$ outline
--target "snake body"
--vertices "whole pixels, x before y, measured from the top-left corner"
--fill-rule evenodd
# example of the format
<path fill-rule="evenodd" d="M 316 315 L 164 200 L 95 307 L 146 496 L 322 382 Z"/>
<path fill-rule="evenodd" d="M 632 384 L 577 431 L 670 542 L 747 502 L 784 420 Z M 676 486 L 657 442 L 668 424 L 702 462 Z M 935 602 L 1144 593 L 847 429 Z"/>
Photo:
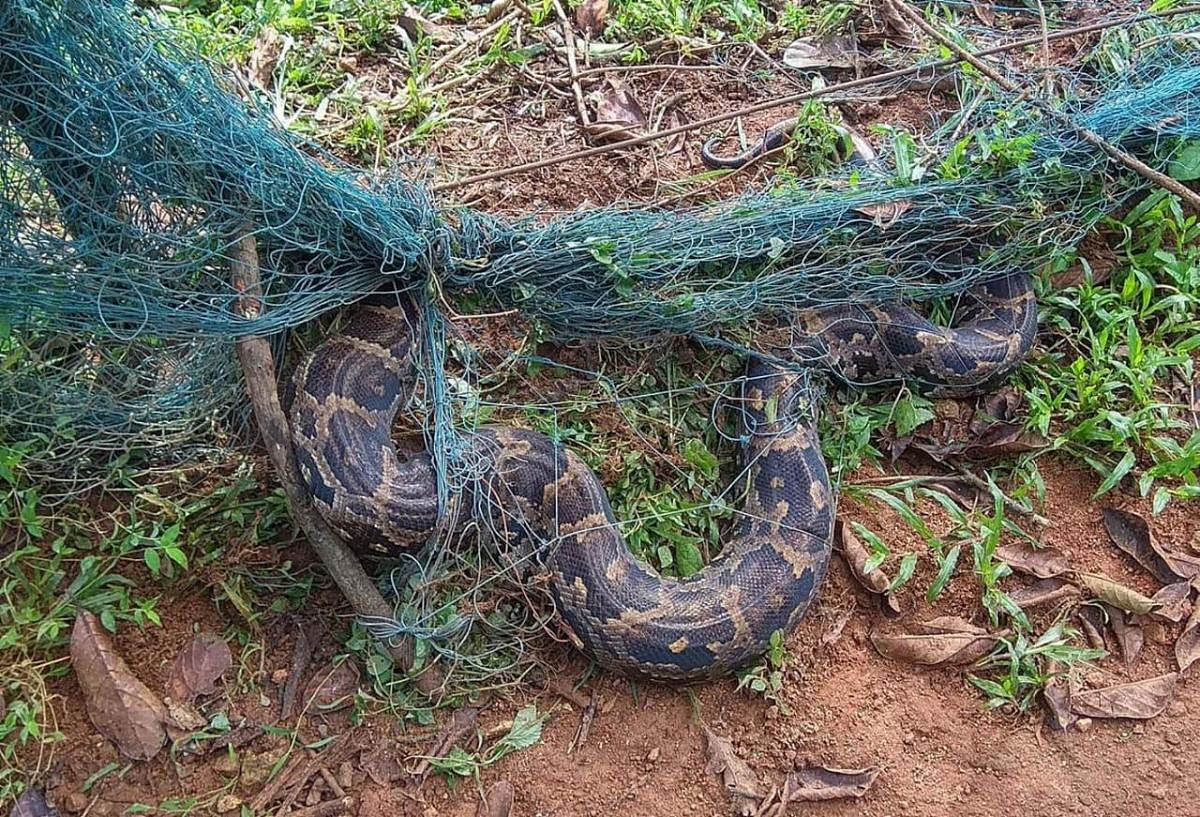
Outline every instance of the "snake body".
<path fill-rule="evenodd" d="M 517 428 L 485 427 L 469 433 L 469 457 L 477 465 L 470 485 L 450 511 L 486 507 L 493 528 L 515 537 L 534 537 L 549 544 L 546 565 L 557 610 L 586 653 L 607 669 L 664 680 L 693 680 L 725 674 L 765 652 L 774 631 L 787 631 L 804 615 L 822 582 L 830 556 L 835 500 L 817 438 L 814 408 L 800 375 L 751 360 L 742 393 L 744 504 L 720 556 L 686 580 L 663 577 L 631 554 L 624 543 L 601 481 L 575 453 L 545 435 Z M 395 554 L 421 545 L 439 530 L 436 474 L 427 451 L 399 451 L 392 441 L 392 423 L 413 376 L 418 313 L 406 296 L 374 296 L 359 304 L 342 331 L 326 340 L 296 368 L 286 399 L 298 464 L 317 509 L 352 543 L 367 552 Z M 939 327 L 905 304 L 853 305 L 811 310 L 794 317 L 794 351 L 824 363 L 846 382 L 875 384 L 905 379 L 920 381 L 935 392 L 964 393 L 1005 376 L 1030 349 L 1037 327 L 1031 278 L 1014 273 L 979 285 L 967 294 L 954 327 Z"/>

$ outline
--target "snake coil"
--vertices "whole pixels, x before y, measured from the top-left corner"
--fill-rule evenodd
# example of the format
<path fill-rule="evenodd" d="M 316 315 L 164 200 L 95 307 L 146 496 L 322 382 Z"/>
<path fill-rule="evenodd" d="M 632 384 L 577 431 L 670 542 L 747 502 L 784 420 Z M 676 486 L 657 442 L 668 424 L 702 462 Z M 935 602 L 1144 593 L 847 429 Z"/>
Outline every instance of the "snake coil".
<path fill-rule="evenodd" d="M 469 433 L 471 453 L 480 468 L 468 491 L 454 500 L 461 507 L 488 507 L 498 530 L 551 543 L 546 561 L 557 609 L 588 655 L 608 669 L 665 680 L 691 680 L 725 674 L 764 652 L 774 631 L 787 631 L 804 615 L 823 580 L 830 556 L 835 500 L 816 434 L 814 408 L 799 374 L 750 361 L 742 398 L 745 502 L 720 556 L 686 580 L 663 577 L 628 552 L 601 482 L 575 453 L 540 433 L 514 428 L 485 427 Z M 326 520 L 362 551 L 387 554 L 420 546 L 439 529 L 436 471 L 426 451 L 400 453 L 392 441 L 392 423 L 413 376 L 418 311 L 405 296 L 373 296 L 358 305 L 342 331 L 324 341 L 294 372 L 286 400 L 297 457 L 308 491 Z M 1014 273 L 979 284 L 965 294 L 954 327 L 939 327 L 905 304 L 852 305 L 810 310 L 795 316 L 792 351 L 822 364 L 848 383 L 866 385 L 913 379 L 939 394 L 965 394 L 982 388 L 1009 373 L 1028 354 L 1037 328 L 1031 277 Z"/>

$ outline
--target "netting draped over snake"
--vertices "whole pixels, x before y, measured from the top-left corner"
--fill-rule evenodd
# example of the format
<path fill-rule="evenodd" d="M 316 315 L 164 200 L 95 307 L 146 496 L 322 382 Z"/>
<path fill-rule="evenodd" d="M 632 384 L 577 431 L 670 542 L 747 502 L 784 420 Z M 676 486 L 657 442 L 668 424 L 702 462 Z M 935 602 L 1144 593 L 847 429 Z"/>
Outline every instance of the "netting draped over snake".
<path fill-rule="evenodd" d="M 359 172 L 289 133 L 153 18 L 113 0 L 10 0 L 0 7 L 0 413 L 7 440 L 42 437 L 50 454 L 39 464 L 50 493 L 102 478 L 114 452 L 138 451 L 148 464 L 223 446 L 241 401 L 230 345 L 239 335 L 278 333 L 353 302 L 390 280 L 417 295 L 424 315 L 426 400 L 442 503 L 453 493 L 461 439 L 448 424 L 450 394 L 439 366 L 437 296 L 474 292 L 537 321 L 558 339 L 643 338 L 665 331 L 742 352 L 756 351 L 757 329 L 812 305 L 921 300 L 960 293 L 1009 270 L 1036 270 L 1050 247 L 1070 246 L 1108 214 L 1145 193 L 1148 184 L 1027 104 L 997 97 L 972 106 L 969 172 L 945 167 L 901 184 L 886 163 L 815 184 L 793 184 L 698 208 L 670 210 L 606 207 L 546 220 L 504 220 L 437 201 L 419 180 Z M 1055 104 L 1084 126 L 1158 169 L 1169 168 L 1188 140 L 1200 136 L 1200 56 L 1182 18 L 1128 28 L 1132 57 L 1117 70 L 1098 61 L 1057 77 L 1063 98 Z M 251 320 L 239 315 L 229 273 L 230 248 L 248 228 L 259 246 L 265 309 Z M 987 144 L 1018 134 L 1019 155 L 991 161 Z M 958 119 L 928 138 L 948 154 Z"/>

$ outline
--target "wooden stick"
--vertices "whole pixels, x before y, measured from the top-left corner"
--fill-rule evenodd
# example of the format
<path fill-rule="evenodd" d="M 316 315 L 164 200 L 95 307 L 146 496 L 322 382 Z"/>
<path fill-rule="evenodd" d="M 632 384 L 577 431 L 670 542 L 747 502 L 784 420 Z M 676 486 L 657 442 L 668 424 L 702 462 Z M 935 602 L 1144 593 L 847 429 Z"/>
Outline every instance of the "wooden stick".
<path fill-rule="evenodd" d="M 958 56 L 827 86 L 823 88 L 779 97 L 741 109 L 682 124 L 678 126 L 594 147 L 556 155 L 471 176 L 431 185 L 432 192 L 443 192 L 473 184 L 540 169 L 570 161 L 579 160 L 647 143 L 741 117 L 816 98 L 878 83 L 915 76 L 928 71 L 954 66 L 961 60 Z M 1115 21 L 1099 22 L 1060 31 L 1048 35 L 1045 40 L 1052 41 L 1125 26 L 1152 19 L 1164 19 L 1182 14 L 1200 12 L 1200 3 L 1159 12 L 1138 13 Z M 976 57 L 998 54 L 1044 43 L 1041 35 L 987 48 L 976 52 Z"/>
<path fill-rule="evenodd" d="M 395 611 L 384 599 L 355 556 L 318 514 L 302 484 L 292 445 L 287 421 L 279 400 L 273 356 L 267 339 L 256 336 L 243 336 L 237 340 L 236 347 L 256 421 L 274 469 L 283 488 L 289 512 L 293 520 L 302 530 L 336 584 L 359 616 L 391 619 Z M 250 230 L 246 229 L 233 248 L 231 270 L 234 286 L 242 294 L 237 309 L 243 318 L 254 319 L 261 313 L 261 290 L 256 243 Z M 401 671 L 410 672 L 414 662 L 414 646 L 411 638 L 403 637 L 389 651 Z"/>
<path fill-rule="evenodd" d="M 1158 186 L 1174 194 L 1200 213 L 1200 194 L 1193 191 L 1180 182 L 1152 168 L 1077 122 L 1068 115 L 1052 107 L 1043 100 L 1031 95 L 1030 100 L 1041 112 L 1071 129 L 1088 144 L 1098 149 L 1115 161 Z M 955 53 L 960 58 L 974 67 L 1000 87 L 1011 93 L 1019 94 L 1024 92 L 1019 85 L 1003 76 L 988 63 L 960 46 L 924 20 L 920 13 L 904 2 L 898 2 L 894 6 L 915 25 L 932 38 Z"/>

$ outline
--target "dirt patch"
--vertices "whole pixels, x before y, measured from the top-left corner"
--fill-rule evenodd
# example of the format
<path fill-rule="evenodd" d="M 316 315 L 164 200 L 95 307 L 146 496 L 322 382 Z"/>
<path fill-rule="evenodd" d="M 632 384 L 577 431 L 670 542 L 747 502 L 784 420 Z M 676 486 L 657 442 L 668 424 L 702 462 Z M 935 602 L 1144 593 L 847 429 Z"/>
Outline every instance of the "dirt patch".
<path fill-rule="evenodd" d="M 765 782 L 780 783 L 787 772 L 808 765 L 882 769 L 873 788 L 862 801 L 825 803 L 819 812 L 831 815 L 991 815 L 1020 806 L 1048 815 L 1168 815 L 1200 796 L 1200 784 L 1183 770 L 1182 748 L 1200 739 L 1200 701 L 1189 678 L 1183 678 L 1167 711 L 1151 721 L 1094 721 L 1086 731 L 1055 732 L 1044 722 L 1040 707 L 1031 716 L 984 711 L 984 700 L 956 669 L 917 669 L 881 658 L 868 641 L 871 628 L 892 625 L 837 558 L 818 602 L 787 643 L 793 656 L 779 700 L 772 704 L 721 681 L 682 690 L 602 676 L 581 687 L 582 699 L 598 690 L 596 713 L 586 741 L 574 747 L 582 710 L 556 693 L 525 688 L 483 706 L 478 726 L 481 734 L 500 735 L 519 707 L 531 701 L 551 714 L 540 742 L 483 770 L 482 785 L 504 777 L 516 788 L 516 815 L 728 814 L 729 798 L 717 779 L 706 772 L 705 743 L 697 716 L 713 731 L 731 738 L 736 751 Z M 54 684 L 64 741 L 46 785 L 57 803 L 96 815 L 118 815 L 133 806 L 191 797 L 212 811 L 222 790 L 249 801 L 266 783 L 247 772 L 341 735 L 349 768 L 345 788 L 359 815 L 473 815 L 480 789 L 469 779 L 452 788 L 436 773 L 417 789 L 403 775 L 434 740 L 437 728 L 408 725 L 383 713 L 352 726 L 348 712 L 311 713 L 237 747 L 243 785 L 231 784 L 230 750 L 129 765 L 88 724 L 75 683 L 67 676 Z M 1147 593 L 1157 589 L 1140 568 L 1109 543 L 1092 496 L 1098 481 L 1085 470 L 1054 461 L 1045 463 L 1047 514 L 1054 522 L 1042 541 L 1067 552 L 1075 567 L 1104 572 Z M 281 618 L 264 635 L 265 654 L 243 653 L 225 700 L 214 703 L 236 723 L 275 724 L 296 629 L 293 622 Z M 199 628 L 221 632 L 234 622 L 202 593 L 189 593 L 164 604 L 162 630 L 121 632 L 116 644 L 147 684 L 160 689 L 175 651 Z M 1149 677 L 1172 670 L 1173 625 L 1150 628 L 1144 653 L 1130 668 L 1115 657 L 1100 662 L 1084 680 L 1096 686 Z M 963 566 L 947 591 L 932 607 L 915 594 L 901 598 L 904 622 L 957 613 L 981 623 L 977 585 Z M 1200 531 L 1200 519 L 1181 505 L 1153 519 L 1154 531 L 1167 544 L 1187 548 Z M 336 604 L 336 596 L 324 595 L 312 607 L 313 674 L 340 649 L 324 613 Z M 882 513 L 850 511 L 901 549 L 912 530 Z M 548 645 L 544 648 L 564 681 L 585 677 L 586 666 L 572 651 Z M 118 767 L 83 794 L 84 782 L 111 763 Z M 1146 513 L 1144 502 L 1120 496 L 1112 504 Z M 296 746 L 284 730 L 299 728 Z"/>

